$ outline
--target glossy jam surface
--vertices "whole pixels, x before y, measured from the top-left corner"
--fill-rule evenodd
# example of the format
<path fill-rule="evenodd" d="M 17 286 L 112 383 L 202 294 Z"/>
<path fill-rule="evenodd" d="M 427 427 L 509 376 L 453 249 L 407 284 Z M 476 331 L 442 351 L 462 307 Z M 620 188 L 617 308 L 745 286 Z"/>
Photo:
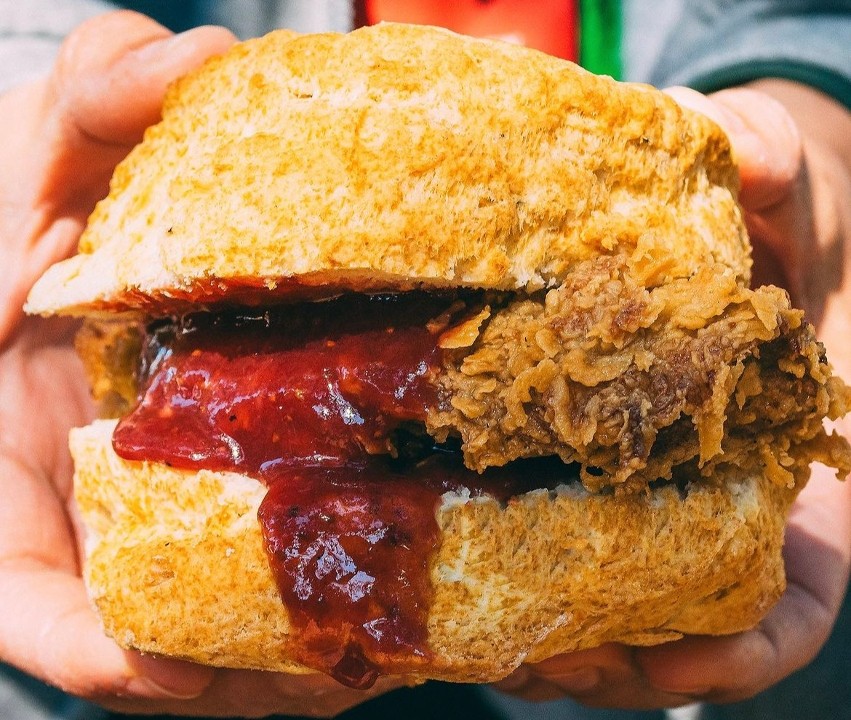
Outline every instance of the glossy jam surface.
<path fill-rule="evenodd" d="M 429 659 L 426 624 L 432 592 L 428 575 L 429 557 L 437 548 L 438 532 L 434 510 L 443 492 L 469 490 L 472 495 L 488 494 L 504 502 L 530 489 L 530 477 L 536 487 L 551 488 L 577 480 L 577 470 L 553 458 L 524 461 L 479 475 L 465 468 L 458 453 L 436 453 L 409 465 L 377 459 L 353 475 L 348 469 L 307 468 L 270 487 L 259 512 L 267 550 L 278 578 L 282 597 L 300 631 L 300 661 L 310 667 L 323 669 L 341 682 L 354 687 L 369 687 L 380 672 L 404 672 Z"/>
<path fill-rule="evenodd" d="M 360 296 L 245 314 L 194 314 L 153 331 L 146 351 L 148 384 L 139 406 L 119 424 L 113 446 L 123 458 L 165 462 L 183 468 L 237 470 L 272 481 L 282 466 L 346 466 L 366 462 L 370 455 L 388 452 L 389 434 L 404 420 L 423 421 L 426 408 L 436 404 L 434 374 L 439 358 L 437 339 L 440 326 L 429 322 L 449 308 L 449 301 L 412 294 L 393 297 Z"/>
<path fill-rule="evenodd" d="M 468 488 L 474 494 L 486 492 L 504 500 L 527 489 L 525 478 L 534 476 L 537 488 L 564 482 L 569 471 L 561 462 L 537 461 L 522 472 L 509 468 L 478 475 L 465 469 L 458 453 L 436 447 L 418 428 L 438 399 L 434 379 L 440 360 L 439 333 L 467 311 L 455 300 L 413 293 L 395 297 L 354 297 L 265 311 L 195 315 L 151 328 L 143 362 L 145 390 L 138 407 L 118 424 L 112 441 L 117 453 L 127 459 L 156 461 L 187 469 L 234 470 L 258 478 L 269 487 L 258 514 L 271 568 L 297 633 L 294 653 L 304 665 L 326 672 L 351 687 L 369 687 L 380 673 L 409 671 L 429 659 L 426 624 L 432 592 L 428 570 L 439 536 L 434 510 L 443 492 Z"/>
<path fill-rule="evenodd" d="M 271 563 L 279 579 L 282 598 L 300 632 L 299 645 L 300 661 L 307 666 L 324 669 L 341 682 L 354 687 L 370 687 L 379 673 L 399 664 L 409 667 L 428 658 L 426 621 L 432 588 L 426 571 L 429 555 L 435 550 L 438 532 L 433 513 L 439 492 L 408 474 L 397 474 L 378 461 L 362 469 L 357 477 L 342 469 L 307 468 L 270 487 L 258 513 Z"/>

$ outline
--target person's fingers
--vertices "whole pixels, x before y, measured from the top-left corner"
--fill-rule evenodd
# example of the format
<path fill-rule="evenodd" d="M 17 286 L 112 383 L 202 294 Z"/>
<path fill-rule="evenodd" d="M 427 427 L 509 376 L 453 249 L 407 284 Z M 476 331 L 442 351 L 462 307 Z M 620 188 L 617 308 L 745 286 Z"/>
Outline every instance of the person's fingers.
<path fill-rule="evenodd" d="M 732 702 L 748 698 L 769 687 L 809 662 L 825 640 L 833 619 L 806 591 L 791 585 L 778 605 L 758 628 L 741 634 L 728 637 L 688 637 L 679 642 L 638 651 L 637 656 L 650 683 L 666 692 L 721 703 Z"/>
<path fill-rule="evenodd" d="M 635 656 L 652 686 L 671 693 L 690 695 L 717 702 L 729 702 L 749 697 L 767 688 L 810 662 L 825 641 L 835 621 L 848 579 L 851 526 L 851 487 L 839 484 L 831 472 L 817 465 L 817 471 L 792 511 L 786 537 L 785 555 L 788 586 L 780 601 L 755 629 L 738 635 L 717 638 L 690 637 L 676 643 L 638 650 Z"/>
<path fill-rule="evenodd" d="M 0 625 L 0 657 L 26 672 L 74 694 L 90 698 L 121 695 L 157 698 L 200 694 L 212 678 L 210 671 L 183 663 L 138 664 L 132 654 L 125 653 L 106 637 L 90 605 L 79 573 L 76 544 L 64 507 L 65 503 L 48 477 L 39 476 L 38 458 L 16 458 L 11 448 L 0 445 L 0 471 L 4 500 L 0 507 L 0 613 L 7 620 Z"/>
<path fill-rule="evenodd" d="M 560 656 L 539 664 L 524 666 L 496 687 L 505 692 L 532 701 L 549 700 L 567 695 L 589 706 L 637 709 L 676 707 L 697 701 L 732 702 L 750 697 L 767 688 L 808 663 L 825 641 L 836 616 L 835 610 L 826 606 L 806 588 L 791 584 L 780 602 L 756 629 L 728 637 L 689 636 L 678 641 L 645 648 L 620 648 L 625 657 L 619 662 L 612 658 Z"/>
<path fill-rule="evenodd" d="M 808 277 L 811 259 L 816 256 L 813 206 L 809 175 L 804 159 L 803 141 L 796 123 L 784 106 L 768 94 L 747 88 L 734 88 L 705 96 L 688 88 L 676 87 L 666 90 L 678 103 L 712 118 L 728 135 L 739 170 L 741 181 L 740 199 L 754 250 L 753 285 L 776 284 L 788 289 L 795 303 L 817 316 L 819 308 L 810 296 Z"/>
<path fill-rule="evenodd" d="M 630 648 L 615 644 L 555 657 L 541 663 L 525 665 L 495 687 L 528 700 L 548 700 L 568 695 L 587 705 L 637 709 L 681 706 L 697 700 L 728 702 L 751 697 L 809 663 L 824 643 L 836 619 L 848 581 L 851 558 L 851 485 L 838 483 L 833 472 L 818 464 L 808 485 L 804 488 L 790 515 L 784 553 L 788 582 L 787 592 L 762 622 L 753 630 L 726 637 L 686 637 L 679 641 L 645 648 Z"/>
<path fill-rule="evenodd" d="M 603 668 L 607 668 L 610 675 L 620 673 L 632 664 L 627 649 L 617 645 L 610 644 L 600 647 L 557 656 L 541 662 L 521 665 L 514 673 L 493 686 L 500 691 L 531 701 L 540 701 L 556 699 L 565 695 L 577 697 L 596 691 L 603 682 Z"/>
<path fill-rule="evenodd" d="M 86 220 L 96 201 L 105 195 L 113 168 L 141 138 L 145 128 L 158 120 L 167 85 L 211 56 L 224 52 L 236 39 L 224 28 L 204 27 L 176 35 L 144 16 L 127 10 L 96 17 L 76 29 L 65 41 L 49 79 L 17 88 L 0 97 L 0 129 L 7 140 L 0 151 L 0 164 L 5 170 L 0 182 L 0 237 L 5 238 L 0 250 L 0 262 L 17 270 L 0 288 L 0 343 L 20 317 L 20 307 L 32 283 L 50 264 L 72 253 Z"/>
<path fill-rule="evenodd" d="M 803 162 L 802 140 L 797 126 L 785 107 L 765 93 L 745 88 L 735 88 L 718 92 L 707 96 L 685 87 L 673 87 L 666 90 L 679 104 L 706 115 L 717 123 L 729 136 L 741 178 L 740 201 L 745 208 L 752 212 L 764 210 L 785 199 L 802 172 Z"/>
<path fill-rule="evenodd" d="M 233 717 L 263 717 L 276 713 L 329 716 L 400 685 L 399 679 L 382 679 L 369 691 L 354 691 L 321 674 L 295 675 L 216 669 L 185 662 L 124 651 L 103 634 L 99 621 L 91 609 L 81 579 L 36 564 L 0 562 L 0 607 L 16 622 L 6 624 L 0 633 L 0 655 L 7 662 L 67 692 L 118 711 L 137 713 L 165 713 Z"/>
<path fill-rule="evenodd" d="M 501 691 L 531 701 L 543 701 L 568 696 L 588 706 L 615 708 L 646 709 L 665 707 L 676 707 L 693 702 L 692 698 L 676 693 L 669 693 L 650 684 L 633 658 L 634 648 L 616 644 L 608 644 L 595 648 L 553 657 L 543 662 L 525 665 L 503 681 L 494 686 Z"/>
<path fill-rule="evenodd" d="M 81 578 L 36 563 L 21 560 L 17 562 L 5 561 L 0 572 L 2 606 L 7 617 L 14 617 L 16 621 L 4 628 L 1 645 L 4 659 L 31 674 L 71 694 L 90 699 L 122 697 L 149 700 L 198 697 L 212 681 L 212 669 L 175 661 L 155 661 L 124 652 L 105 636 L 98 620 L 91 608 Z"/>
<path fill-rule="evenodd" d="M 48 479 L 39 476 L 38 465 L 16 459 L 0 444 L 0 472 L 5 501 L 0 504 L 0 613 L 11 621 L 0 624 L 0 657 L 23 671 L 75 695 L 119 711 L 137 713 L 163 713 L 235 717 L 262 717 L 277 713 L 329 716 L 401 684 L 399 678 L 383 678 L 368 692 L 350 690 L 321 673 L 300 676 L 250 671 L 220 670 L 121 650 L 106 636 L 88 600 L 79 572 L 72 530 L 63 510 L 64 499 L 58 496 Z"/>
<path fill-rule="evenodd" d="M 851 566 L 851 482 L 838 482 L 835 470 L 816 463 L 812 469 L 812 476 L 791 509 L 788 521 L 784 552 L 787 576 L 790 582 L 800 586 L 833 612 L 837 612 L 843 600 Z M 845 419 L 834 423 L 838 432 L 849 438 L 849 420 Z M 823 550 L 816 554 L 815 549 Z"/>
<path fill-rule="evenodd" d="M 114 166 L 141 137 L 144 130 L 159 119 L 164 95 L 168 85 L 212 55 L 223 52 L 236 40 L 228 30 L 215 27 L 198 28 L 176 35 L 144 16 L 130 11 L 122 11 L 97 17 L 80 26 L 64 43 L 48 85 L 46 102 L 54 109 L 50 123 L 56 139 L 49 150 L 52 155 L 44 165 L 45 174 L 39 193 L 66 207 L 66 214 L 73 214 L 75 204 L 87 215 L 94 201 L 105 193 L 107 182 Z M 80 194 L 87 187 L 90 193 Z"/>
<path fill-rule="evenodd" d="M 156 711 L 163 714 L 185 716 L 260 718 L 275 715 L 321 717 L 334 717 L 345 710 L 403 685 L 402 681 L 395 677 L 381 677 L 370 690 L 355 690 L 344 686 L 322 673 L 294 674 L 244 670 L 217 669 L 212 683 L 200 697 L 188 699 L 167 699 L 156 703 Z M 150 704 L 146 707 L 137 699 L 112 698 L 108 704 L 112 709 L 122 712 L 151 712 L 154 706 Z"/>
<path fill-rule="evenodd" d="M 233 33 L 221 27 L 200 27 L 175 35 L 149 18 L 130 11 L 120 11 L 91 19 L 75 30 L 63 44 L 52 78 L 52 90 L 66 120 L 72 124 L 71 131 L 78 132 L 82 140 L 109 145 L 128 145 L 138 142 L 144 129 L 158 120 L 166 88 L 173 80 L 199 65 L 210 56 L 224 52 L 236 41 Z"/>

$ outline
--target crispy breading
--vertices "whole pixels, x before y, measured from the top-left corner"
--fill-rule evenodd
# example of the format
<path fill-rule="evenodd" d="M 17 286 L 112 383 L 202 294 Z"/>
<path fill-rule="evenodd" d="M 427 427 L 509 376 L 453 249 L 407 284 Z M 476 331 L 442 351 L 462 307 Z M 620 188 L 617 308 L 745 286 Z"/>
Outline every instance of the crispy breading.
<path fill-rule="evenodd" d="M 831 374 L 822 349 L 800 311 L 791 309 L 785 291 L 772 287 L 748 290 L 721 267 L 709 265 L 688 278 L 649 290 L 638 283 L 616 258 L 605 257 L 581 264 L 561 288 L 532 296 L 509 296 L 503 305 L 490 307 L 453 332 L 439 380 L 439 407 L 429 409 L 427 430 L 440 441 L 459 436 L 467 465 L 479 471 L 521 458 L 554 455 L 582 465 L 582 481 L 591 491 L 614 485 L 621 492 L 639 491 L 657 481 L 673 479 L 678 466 L 689 465 L 689 475 L 710 477 L 719 462 L 732 463 L 749 472 L 771 474 L 779 484 L 792 485 L 805 481 L 811 460 L 825 457 L 845 475 L 851 468 L 851 452 L 845 439 L 825 435 L 822 419 L 842 416 L 851 405 L 849 390 Z M 77 342 L 105 416 L 119 417 L 136 403 L 141 326 L 137 322 L 102 324 L 88 321 Z"/>
<path fill-rule="evenodd" d="M 837 418 L 850 406 L 848 389 L 831 375 L 823 350 L 800 311 L 791 309 L 785 292 L 772 286 L 749 290 L 722 266 L 708 264 L 690 277 L 648 290 L 632 277 L 626 265 L 613 258 L 604 257 L 581 264 L 561 287 L 535 298 L 518 298 L 493 313 L 473 346 L 449 353 L 441 381 L 442 409 L 429 417 L 429 430 L 440 439 L 460 434 L 467 466 L 480 470 L 519 458 L 553 454 L 583 465 L 583 481 L 591 490 L 614 485 L 625 491 L 638 490 L 660 479 L 670 479 L 676 466 L 693 460 L 706 476 L 720 459 L 760 473 L 776 465 L 775 475 L 787 482 L 805 477 L 815 446 L 831 447 L 844 475 L 851 466 L 851 455 L 844 439 L 826 439 L 822 425 L 824 417 Z"/>
<path fill-rule="evenodd" d="M 136 403 L 138 391 L 138 379 L 136 369 L 139 363 L 144 329 L 142 322 L 138 320 L 100 318 L 96 320 L 85 320 L 75 338 L 75 349 L 82 360 L 93 398 L 98 408 L 98 414 L 102 417 L 120 417 L 128 413 Z"/>

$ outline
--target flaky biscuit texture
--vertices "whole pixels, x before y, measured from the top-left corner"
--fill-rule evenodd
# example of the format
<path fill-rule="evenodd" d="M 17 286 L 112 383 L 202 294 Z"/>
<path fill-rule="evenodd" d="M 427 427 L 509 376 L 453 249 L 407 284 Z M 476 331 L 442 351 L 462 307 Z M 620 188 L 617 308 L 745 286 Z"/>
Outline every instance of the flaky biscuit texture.
<path fill-rule="evenodd" d="M 167 95 L 162 119 L 115 171 L 108 197 L 98 205 L 80 242 L 80 254 L 54 267 L 32 292 L 27 309 L 45 314 L 139 307 L 163 314 L 180 301 L 214 301 L 230 291 L 243 300 L 346 290 L 381 290 L 455 285 L 530 290 L 557 285 L 576 263 L 600 253 L 622 255 L 649 287 L 688 274 L 707 257 L 731 267 L 745 281 L 749 271 L 747 241 L 736 199 L 737 174 L 725 134 L 707 118 L 681 108 L 666 95 L 647 86 L 618 83 L 537 51 L 499 42 L 467 38 L 436 28 L 385 24 L 345 34 L 298 35 L 286 30 L 240 44 L 174 85 Z"/>
<path fill-rule="evenodd" d="M 538 661 L 556 654 L 612 641 L 650 645 L 679 637 L 681 633 L 724 634 L 751 628 L 784 591 L 781 549 L 785 513 L 795 493 L 764 478 L 747 478 L 719 472 L 717 482 L 659 488 L 640 495 L 590 494 L 579 486 L 563 486 L 554 491 L 535 490 L 501 504 L 494 499 L 447 493 L 435 513 L 440 532 L 439 550 L 426 564 L 435 591 L 428 618 L 428 645 L 434 656 L 424 664 L 404 668 L 412 680 L 491 681 L 508 675 L 522 660 Z M 72 432 L 71 445 L 76 464 L 75 493 L 88 533 L 87 585 L 108 633 L 122 646 L 221 666 L 304 672 L 292 659 L 294 630 L 269 571 L 256 514 L 266 489 L 258 481 L 233 473 L 180 471 L 155 463 L 128 462 L 115 455 L 110 444 L 114 421 L 102 420 Z"/>

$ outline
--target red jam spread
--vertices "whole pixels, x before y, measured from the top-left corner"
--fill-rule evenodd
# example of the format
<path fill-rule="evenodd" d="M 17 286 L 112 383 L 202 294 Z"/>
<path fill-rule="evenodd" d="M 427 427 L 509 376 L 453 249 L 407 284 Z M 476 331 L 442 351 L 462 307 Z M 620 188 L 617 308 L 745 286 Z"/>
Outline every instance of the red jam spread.
<path fill-rule="evenodd" d="M 153 330 L 146 352 L 148 384 L 138 407 L 118 425 L 113 444 L 123 458 L 165 462 L 177 467 L 232 470 L 259 475 L 268 482 L 277 479 L 279 466 L 346 466 L 365 463 L 372 455 L 388 452 L 391 432 L 404 420 L 424 421 L 426 408 L 437 403 L 434 376 L 439 359 L 437 340 L 441 326 L 428 322 L 450 308 L 450 301 L 415 293 L 396 296 L 359 296 L 248 313 L 195 314 Z"/>
<path fill-rule="evenodd" d="M 350 686 L 368 688 L 381 672 L 402 672 L 428 660 L 426 620 L 432 593 L 427 571 L 439 537 L 434 511 L 443 491 L 465 487 L 507 498 L 524 489 L 505 470 L 480 476 L 463 468 L 459 454 L 436 448 L 421 430 L 426 411 L 438 403 L 435 375 L 441 361 L 437 338 L 450 320 L 464 310 L 453 298 L 415 293 L 392 296 L 358 296 L 266 310 L 196 314 L 150 327 L 142 365 L 144 390 L 137 408 L 118 424 L 112 442 L 117 453 L 125 459 L 155 461 L 186 469 L 234 470 L 260 479 L 269 489 L 258 513 L 271 567 L 295 628 L 298 660 Z M 564 476 L 565 466 L 558 462 L 548 470 L 536 469 L 537 481 L 547 475 L 553 485 Z"/>

